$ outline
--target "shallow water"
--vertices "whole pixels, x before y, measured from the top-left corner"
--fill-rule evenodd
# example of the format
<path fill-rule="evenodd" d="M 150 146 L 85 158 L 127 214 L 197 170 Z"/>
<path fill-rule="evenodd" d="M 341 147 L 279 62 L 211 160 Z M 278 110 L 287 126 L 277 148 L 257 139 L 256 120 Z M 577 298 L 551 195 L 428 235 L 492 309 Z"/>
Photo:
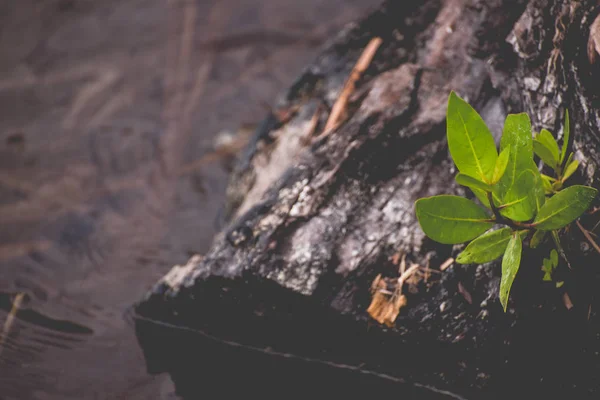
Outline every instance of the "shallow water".
<path fill-rule="evenodd" d="M 257 124 L 275 98 L 315 56 L 319 46 L 343 26 L 379 2 L 375 0 L 201 0 L 46 0 L 7 0 L 0 3 L 0 326 L 5 340 L 0 344 L 0 399 L 123 399 L 174 398 L 169 378 L 149 376 L 125 311 L 173 264 L 185 261 L 191 254 L 206 251 L 215 232 L 227 177 L 227 162 L 205 158 L 214 151 L 214 138 L 221 132 Z"/>

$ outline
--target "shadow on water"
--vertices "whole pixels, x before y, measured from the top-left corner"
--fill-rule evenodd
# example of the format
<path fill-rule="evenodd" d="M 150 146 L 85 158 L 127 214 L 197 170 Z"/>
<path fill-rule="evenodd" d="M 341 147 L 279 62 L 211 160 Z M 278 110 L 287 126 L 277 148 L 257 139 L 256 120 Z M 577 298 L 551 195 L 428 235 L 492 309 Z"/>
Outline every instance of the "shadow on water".
<path fill-rule="evenodd" d="M 228 171 L 218 158 L 199 163 L 215 151 L 214 140 L 218 133 L 258 122 L 264 113 L 263 102 L 271 103 L 276 94 L 288 85 L 315 55 L 319 45 L 339 31 L 340 26 L 377 4 L 378 0 L 229 0 L 219 1 L 167 0 L 7 0 L 0 3 L 0 326 L 3 331 L 0 358 L 0 399 L 173 399 L 173 387 L 167 377 L 148 375 L 131 326 L 124 317 L 125 310 L 174 264 L 184 262 L 190 254 L 206 251 L 216 230 L 215 219 L 221 207 Z"/>

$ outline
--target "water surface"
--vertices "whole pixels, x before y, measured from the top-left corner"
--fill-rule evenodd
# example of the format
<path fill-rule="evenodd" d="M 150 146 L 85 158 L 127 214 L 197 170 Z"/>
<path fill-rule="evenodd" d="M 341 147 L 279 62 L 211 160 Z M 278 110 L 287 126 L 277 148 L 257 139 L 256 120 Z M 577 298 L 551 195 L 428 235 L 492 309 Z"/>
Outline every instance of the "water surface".
<path fill-rule="evenodd" d="M 192 253 L 205 253 L 217 228 L 215 223 L 224 195 L 228 163 L 218 158 L 205 158 L 213 152 L 218 134 L 257 124 L 275 98 L 315 56 L 320 44 L 338 32 L 340 27 L 379 2 L 374 0 L 181 0 L 6 0 L 0 3 L 0 324 L 6 331 L 0 349 L 0 399 L 126 399 L 173 398 L 173 388 L 167 376 L 147 376 L 143 358 L 125 314 L 129 306 L 175 263 L 184 262 Z"/>

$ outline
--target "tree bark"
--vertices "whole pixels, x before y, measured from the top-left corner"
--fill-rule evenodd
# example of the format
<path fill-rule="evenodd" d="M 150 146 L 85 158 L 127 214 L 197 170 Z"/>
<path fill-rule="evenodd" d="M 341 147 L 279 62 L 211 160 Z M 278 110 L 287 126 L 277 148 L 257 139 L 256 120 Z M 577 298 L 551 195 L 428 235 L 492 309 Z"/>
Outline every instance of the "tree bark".
<path fill-rule="evenodd" d="M 454 264 L 442 272 L 439 267 L 461 247 L 440 245 L 423 236 L 412 208 L 416 199 L 434 194 L 470 194 L 454 183 L 455 171 L 445 142 L 445 112 L 449 91 L 455 90 L 481 113 L 498 139 L 507 113 L 528 112 L 536 132 L 545 127 L 561 135 L 565 109 L 570 110 L 574 154 L 583 166 L 572 180 L 598 187 L 596 170 L 600 159 L 599 67 L 595 43 L 600 37 L 593 23 L 600 10 L 597 1 L 553 0 L 504 0 L 389 1 L 368 17 L 340 33 L 282 97 L 275 112 L 266 118 L 231 178 L 225 210 L 229 225 L 216 237 L 209 253 L 172 269 L 135 308 L 136 331 L 151 373 L 170 372 L 180 395 L 191 400 L 214 389 L 221 393 L 294 394 L 412 395 L 416 398 L 497 398 L 504 397 L 597 398 L 600 381 L 600 319 L 598 315 L 599 255 L 575 224 L 560 234 L 572 268 L 560 265 L 557 275 L 563 286 L 542 281 L 541 261 L 553 243 L 525 252 L 506 314 L 498 302 L 500 263 L 465 266 Z M 415 264 L 430 267 L 404 287 L 406 303 L 388 325 L 379 324 L 367 312 L 374 296 L 373 281 L 394 292 L 403 255 L 408 266 Z M 318 135 L 352 68 L 370 39 L 381 36 L 383 43 L 351 96 L 342 125 L 329 134 Z M 599 216 L 590 212 L 581 218 L 581 225 L 591 231 Z"/>

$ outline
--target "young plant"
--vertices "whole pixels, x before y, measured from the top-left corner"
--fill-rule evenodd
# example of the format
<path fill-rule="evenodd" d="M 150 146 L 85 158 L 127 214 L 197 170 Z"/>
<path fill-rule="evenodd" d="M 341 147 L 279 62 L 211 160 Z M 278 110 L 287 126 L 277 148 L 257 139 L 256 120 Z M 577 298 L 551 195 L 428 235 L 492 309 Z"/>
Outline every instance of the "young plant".
<path fill-rule="evenodd" d="M 450 153 L 459 172 L 455 178 L 458 183 L 469 188 L 486 209 L 468 199 L 457 196 L 443 195 L 419 199 L 415 204 L 417 218 L 425 234 L 435 241 L 446 244 L 457 244 L 471 241 L 455 261 L 462 264 L 490 262 L 502 256 L 502 277 L 500 285 L 500 302 L 506 312 L 510 290 L 520 265 L 523 240 L 530 235 L 529 247 L 535 247 L 543 241 L 547 232 L 551 233 L 558 251 L 552 253 L 548 262 L 544 279 L 549 279 L 558 262 L 557 255 L 565 256 L 558 240 L 558 230 L 571 223 L 587 210 L 597 195 L 597 190 L 587 186 L 575 185 L 562 190 L 565 180 L 574 173 L 578 166 L 567 149 L 570 134 L 568 112 L 566 117 L 562 150 L 548 130 L 542 130 L 533 140 L 530 119 L 526 113 L 507 115 L 498 153 L 492 134 L 481 117 L 468 103 L 452 92 L 449 97 L 447 113 L 447 137 Z M 556 178 L 541 174 L 534 160 L 534 151 L 543 162 L 554 170 Z M 505 226 L 491 230 L 498 225 Z"/>

